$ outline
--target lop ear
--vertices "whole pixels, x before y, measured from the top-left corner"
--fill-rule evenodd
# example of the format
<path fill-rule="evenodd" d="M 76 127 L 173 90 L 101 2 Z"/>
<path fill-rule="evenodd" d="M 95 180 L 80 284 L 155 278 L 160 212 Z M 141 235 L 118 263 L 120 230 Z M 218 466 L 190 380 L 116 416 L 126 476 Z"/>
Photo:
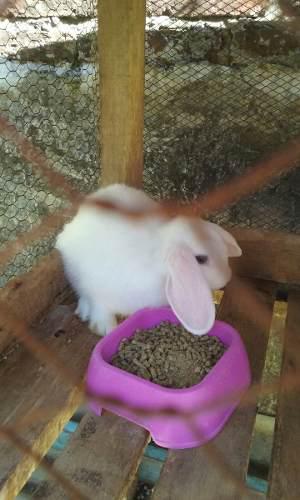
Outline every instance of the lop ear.
<path fill-rule="evenodd" d="M 188 247 L 182 246 L 176 246 L 169 254 L 167 259 L 168 273 L 166 284 L 166 294 L 169 304 L 180 321 L 187 330 L 194 334 L 199 335 L 206 334 L 213 326 L 215 319 L 215 307 L 213 301 L 212 294 L 200 266 L 197 262 L 193 254 Z"/>
<path fill-rule="evenodd" d="M 222 239 L 226 247 L 227 251 L 228 257 L 239 257 L 242 255 L 242 251 L 234 237 L 228 232 L 219 226 L 219 225 L 209 222 L 205 221 L 209 228 L 211 230 L 210 231 Z"/>

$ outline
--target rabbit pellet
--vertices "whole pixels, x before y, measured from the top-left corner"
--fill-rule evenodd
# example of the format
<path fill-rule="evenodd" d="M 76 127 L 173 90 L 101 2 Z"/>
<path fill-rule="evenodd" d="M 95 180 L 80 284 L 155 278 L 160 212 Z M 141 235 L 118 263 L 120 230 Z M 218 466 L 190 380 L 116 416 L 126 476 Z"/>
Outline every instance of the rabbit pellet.
<path fill-rule="evenodd" d="M 122 369 L 163 386 L 171 388 L 185 388 L 197 384 L 203 379 L 225 352 L 226 348 L 218 338 L 206 335 L 202 336 L 196 336 L 186 331 L 184 327 L 167 322 L 163 322 L 155 328 L 147 330 L 137 330 L 132 338 L 124 340 L 120 343 L 118 353 L 111 359 L 111 364 Z"/>

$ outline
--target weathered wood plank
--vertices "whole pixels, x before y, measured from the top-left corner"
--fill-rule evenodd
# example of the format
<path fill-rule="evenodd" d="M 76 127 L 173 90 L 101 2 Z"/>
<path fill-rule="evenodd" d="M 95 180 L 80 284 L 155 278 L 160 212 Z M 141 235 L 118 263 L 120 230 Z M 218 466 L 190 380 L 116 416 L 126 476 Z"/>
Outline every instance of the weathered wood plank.
<path fill-rule="evenodd" d="M 300 374 L 300 292 L 290 292 L 288 302 L 287 322 L 285 332 L 282 372 L 281 377 L 291 377 L 294 381 L 298 381 L 298 387 L 291 388 L 289 383 L 282 382 L 278 404 L 275 432 L 270 487 L 268 497 L 272 500 L 287 500 L 298 499 L 300 495 L 300 394 L 299 386 Z"/>
<path fill-rule="evenodd" d="M 112 500 L 124 498 L 134 480 L 136 472 L 149 436 L 145 430 L 121 418 L 105 412 L 100 418 L 89 414 L 84 417 L 66 449 L 62 453 L 55 462 L 55 467 L 79 488 L 88 498 L 100 500 Z M 58 483 L 50 480 L 42 483 L 33 494 L 34 499 L 42 498 L 46 500 L 60 500 L 68 498 Z"/>
<path fill-rule="evenodd" d="M 296 284 L 300 284 L 300 236 L 287 233 L 275 232 L 268 232 L 260 230 L 244 229 L 238 228 L 227 228 L 238 241 L 243 251 L 242 257 L 238 259 L 232 259 L 232 266 L 240 275 L 283 283 Z"/>
<path fill-rule="evenodd" d="M 53 251 L 46 257 L 42 258 L 38 264 L 29 272 L 13 279 L 8 283 L 6 287 L 0 290 L 0 300 L 6 303 L 12 310 L 17 312 L 18 316 L 30 324 L 38 318 L 47 308 L 52 303 L 54 299 L 67 285 L 65 278 L 61 261 L 57 252 Z M 1 329 L 0 336 L 0 353 L 12 339 L 10 333 Z"/>
<path fill-rule="evenodd" d="M 110 0 L 98 2 L 99 23 L 101 27 L 99 31 L 100 76 L 101 135 L 101 158 L 102 172 L 101 181 L 103 185 L 115 182 L 120 182 L 137 186 L 141 186 L 143 171 L 143 139 L 144 117 L 144 45 L 146 9 L 144 0 Z"/>
<path fill-rule="evenodd" d="M 6 356 L 2 357 L 0 364 L 0 381 L 1 393 L 0 416 L 0 425 L 15 426 L 17 422 L 34 414 L 39 416 L 38 421 L 31 420 L 18 430 L 20 436 L 41 455 L 45 454 L 81 402 L 81 397 L 78 390 L 68 384 L 56 370 L 42 363 L 21 345 L 15 344 L 13 349 L 9 349 Z M 83 378 L 91 351 L 93 347 L 99 338 L 90 332 L 72 313 L 72 307 L 68 305 L 53 307 L 43 321 L 32 330 L 32 334 L 54 351 L 55 355 L 63 362 L 65 367 L 74 373 L 75 382 L 80 382 Z M 34 459 L 28 456 L 24 456 L 12 445 L 8 441 L 0 440 L 0 498 L 14 498 L 36 467 Z"/>
<path fill-rule="evenodd" d="M 205 500 L 229 498 L 240 498 L 240 494 L 231 480 L 226 480 L 217 464 L 209 458 L 210 442 L 209 444 L 197 449 L 170 451 L 159 482 L 155 490 L 154 500 L 199 500 Z M 270 323 L 273 300 L 273 285 L 258 289 L 256 286 L 255 293 L 269 311 L 270 320 L 263 329 L 256 321 L 255 315 L 251 316 L 251 312 L 244 310 L 245 305 L 240 295 L 235 293 L 236 289 L 230 286 L 226 290 L 220 306 L 219 318 L 233 325 L 240 333 L 245 343 L 248 353 L 254 382 L 260 382 L 263 369 L 268 337 L 268 327 Z M 214 439 L 213 444 L 239 480 L 244 482 L 248 461 L 249 449 L 256 412 L 256 403 L 238 409 L 233 415 L 223 431 Z M 250 498 L 255 497 L 256 493 L 249 493 Z"/>

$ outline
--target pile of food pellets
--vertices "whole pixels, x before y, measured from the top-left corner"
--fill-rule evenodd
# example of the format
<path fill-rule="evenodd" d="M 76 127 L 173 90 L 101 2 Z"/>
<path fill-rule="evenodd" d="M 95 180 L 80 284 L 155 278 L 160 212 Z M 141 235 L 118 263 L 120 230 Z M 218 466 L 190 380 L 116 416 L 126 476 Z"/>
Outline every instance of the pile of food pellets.
<path fill-rule="evenodd" d="M 133 374 L 156 383 L 162 386 L 172 388 L 185 388 L 195 385 L 203 379 L 222 356 L 227 348 L 217 337 L 207 335 L 197 336 L 190 333 L 181 326 L 167 322 L 163 322 L 154 328 L 146 330 L 137 330 L 133 336 L 122 340 L 116 353 L 111 360 L 111 364 Z"/>

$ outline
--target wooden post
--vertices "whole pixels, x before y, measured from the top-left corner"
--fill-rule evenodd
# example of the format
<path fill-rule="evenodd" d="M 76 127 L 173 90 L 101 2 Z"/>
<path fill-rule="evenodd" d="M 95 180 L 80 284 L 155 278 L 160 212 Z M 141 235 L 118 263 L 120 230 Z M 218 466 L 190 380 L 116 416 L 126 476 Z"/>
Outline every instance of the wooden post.
<path fill-rule="evenodd" d="M 98 0 L 98 15 L 99 27 L 98 31 L 100 66 L 100 129 L 102 174 L 100 182 L 104 185 L 116 182 L 120 182 L 135 186 L 141 186 L 143 173 L 143 137 L 144 115 L 144 44 L 146 11 L 145 0 Z"/>

